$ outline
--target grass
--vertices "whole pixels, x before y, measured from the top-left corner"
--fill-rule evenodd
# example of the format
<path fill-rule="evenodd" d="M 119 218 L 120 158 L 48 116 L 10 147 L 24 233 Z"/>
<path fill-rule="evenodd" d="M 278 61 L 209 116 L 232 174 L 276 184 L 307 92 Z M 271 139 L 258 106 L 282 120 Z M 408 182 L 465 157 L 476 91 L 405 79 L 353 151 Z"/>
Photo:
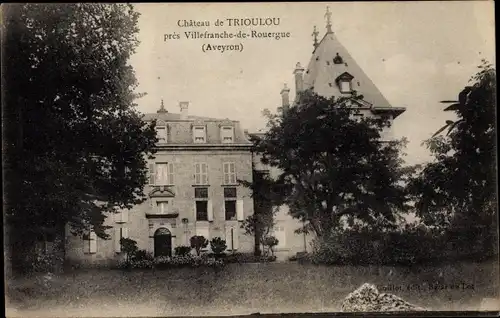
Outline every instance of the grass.
<path fill-rule="evenodd" d="M 55 316 L 131 316 L 206 315 L 248 314 L 255 312 L 302 312 L 339 311 L 342 300 L 347 294 L 366 282 L 372 283 L 417 305 L 434 310 L 478 310 L 483 297 L 498 297 L 498 265 L 493 262 L 483 263 L 461 263 L 438 266 L 421 266 L 416 268 L 335 266 L 329 267 L 288 263 L 246 264 L 231 264 L 221 271 L 210 269 L 185 269 L 154 271 L 141 270 L 126 272 L 115 270 L 91 270 L 68 273 L 54 278 L 49 288 L 35 281 L 19 280 L 7 282 L 7 296 L 10 302 L 9 307 L 17 309 L 20 316 L 44 315 Z"/>

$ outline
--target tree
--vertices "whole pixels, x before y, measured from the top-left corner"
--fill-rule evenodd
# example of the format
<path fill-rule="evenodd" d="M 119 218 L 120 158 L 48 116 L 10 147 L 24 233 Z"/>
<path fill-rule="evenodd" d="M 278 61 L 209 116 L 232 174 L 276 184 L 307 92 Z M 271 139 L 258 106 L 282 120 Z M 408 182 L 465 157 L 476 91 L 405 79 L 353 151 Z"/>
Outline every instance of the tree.
<path fill-rule="evenodd" d="M 282 204 L 280 193 L 280 188 L 278 184 L 274 183 L 270 177 L 268 172 L 256 170 L 254 166 L 252 172 L 253 174 L 252 183 L 245 180 L 238 180 L 241 184 L 251 189 L 254 203 L 254 214 L 247 217 L 241 224 L 241 228 L 245 230 L 245 234 L 254 236 L 254 255 L 259 256 L 261 253 L 260 246 L 264 244 L 264 238 L 269 235 L 275 223 L 274 220 L 275 208 Z M 252 138 L 252 141 L 256 142 L 256 138 Z"/>
<path fill-rule="evenodd" d="M 133 69 L 127 62 L 139 43 L 136 37 L 138 16 L 131 5 L 119 4 L 12 4 L 1 7 L 4 18 L 3 30 L 4 56 L 10 62 L 3 65 L 2 79 L 4 96 L 5 147 L 6 161 L 5 170 L 7 182 L 5 195 L 6 221 L 9 227 L 9 244 L 16 260 L 27 253 L 25 247 L 31 246 L 36 237 L 55 230 L 60 236 L 68 223 L 75 235 L 81 235 L 91 228 L 100 238 L 109 238 L 103 223 L 106 216 L 116 212 L 118 208 L 129 208 L 145 199 L 143 188 L 146 182 L 146 156 L 153 153 L 156 140 L 153 123 L 146 125 L 135 108 L 134 100 L 142 95 L 134 92 L 137 85 Z"/>
<path fill-rule="evenodd" d="M 488 244 L 495 244 L 497 203 L 496 194 L 496 165 L 495 132 L 496 108 L 496 71 L 489 63 L 483 60 L 483 64 L 479 66 L 479 72 L 470 79 L 471 85 L 466 86 L 459 94 L 459 99 L 443 110 L 454 112 L 457 117 L 456 121 L 448 120 L 445 126 L 436 132 L 425 144 L 434 156 L 434 160 L 426 165 L 411 182 L 409 188 L 415 199 L 417 211 L 427 225 L 438 224 L 456 230 L 461 233 L 463 240 L 472 243 L 479 237 L 481 232 L 494 240 Z M 446 135 L 442 135 L 447 127 Z"/>
<path fill-rule="evenodd" d="M 346 98 L 334 98 L 326 99 L 307 90 L 299 96 L 298 104 L 290 108 L 284 116 L 274 115 L 267 111 L 269 131 L 257 142 L 256 151 L 262 155 L 262 162 L 278 169 L 280 173 L 275 183 L 282 185 L 280 194 L 290 209 L 290 214 L 304 223 L 304 230 L 313 232 L 320 237 L 328 234 L 339 226 L 343 216 L 351 216 L 368 223 L 374 222 L 378 218 L 382 217 L 394 226 L 399 212 L 407 211 L 407 195 L 403 183 L 407 174 L 400 156 L 400 150 L 405 144 L 404 140 L 399 141 L 381 142 L 379 133 L 387 123 L 386 118 L 364 118 L 356 121 L 352 115 L 359 111 L 349 106 L 350 100 Z"/>

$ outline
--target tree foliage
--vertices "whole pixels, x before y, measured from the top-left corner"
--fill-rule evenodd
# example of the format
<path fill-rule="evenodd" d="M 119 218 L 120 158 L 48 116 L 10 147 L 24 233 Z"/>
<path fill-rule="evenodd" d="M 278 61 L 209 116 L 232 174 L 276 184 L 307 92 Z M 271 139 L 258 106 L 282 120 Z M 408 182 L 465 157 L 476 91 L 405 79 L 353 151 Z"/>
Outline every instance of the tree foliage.
<path fill-rule="evenodd" d="M 264 238 L 270 234 L 275 223 L 274 220 L 276 209 L 282 202 L 280 194 L 280 189 L 279 185 L 273 182 L 269 175 L 269 171 L 260 171 L 253 167 L 253 174 L 252 183 L 245 180 L 238 180 L 241 184 L 251 189 L 254 203 L 254 213 L 246 218 L 242 223 L 241 227 L 245 232 L 248 235 L 254 236 L 255 242 L 254 254 L 260 255 L 260 246 L 264 244 Z"/>
<path fill-rule="evenodd" d="M 4 110 L 6 141 L 6 177 L 9 181 L 6 190 L 7 221 L 17 236 L 13 241 L 31 239 L 46 228 L 60 228 L 69 223 L 75 234 L 82 234 L 91 227 L 99 237 L 108 238 L 103 223 L 106 216 L 120 208 L 127 208 L 144 200 L 143 186 L 146 182 L 146 155 L 154 152 L 153 148 L 156 141 L 153 124 L 145 125 L 135 107 L 134 100 L 142 95 L 133 92 L 137 85 L 133 69 L 127 62 L 139 43 L 136 37 L 138 16 L 131 5 L 119 4 L 11 4 L 3 7 L 4 57 L 10 62 L 3 65 Z"/>
<path fill-rule="evenodd" d="M 280 192 L 283 202 L 289 206 L 291 215 L 305 223 L 305 231 L 311 231 L 320 236 L 328 233 L 339 226 L 343 216 L 354 218 L 370 224 L 382 218 L 390 226 L 397 222 L 398 214 L 408 208 L 404 182 L 409 170 L 403 167 L 403 161 L 400 156 L 402 147 L 406 144 L 404 140 L 381 142 L 380 134 L 387 122 L 387 118 L 381 117 L 377 118 L 367 117 L 358 120 L 353 117 L 359 110 L 349 106 L 350 98 L 326 99 L 311 92 L 307 91 L 302 93 L 296 106 L 291 107 L 284 117 L 268 113 L 268 132 L 256 142 L 256 151 L 262 155 L 262 162 L 281 171 L 275 183 L 283 185 Z M 354 99 L 363 97 L 356 95 Z"/>
<path fill-rule="evenodd" d="M 496 106 L 496 70 L 488 63 L 484 61 L 479 67 L 479 72 L 470 79 L 471 85 L 467 86 L 459 93 L 458 100 L 444 110 L 454 112 L 457 118 L 454 122 L 450 120 L 425 143 L 434 157 L 434 161 L 426 165 L 410 183 L 410 188 L 415 197 L 417 211 L 427 224 L 437 224 L 463 230 L 484 227 L 490 228 L 491 233 L 495 232 L 497 202 L 496 195 L 496 165 L 495 132 Z"/>

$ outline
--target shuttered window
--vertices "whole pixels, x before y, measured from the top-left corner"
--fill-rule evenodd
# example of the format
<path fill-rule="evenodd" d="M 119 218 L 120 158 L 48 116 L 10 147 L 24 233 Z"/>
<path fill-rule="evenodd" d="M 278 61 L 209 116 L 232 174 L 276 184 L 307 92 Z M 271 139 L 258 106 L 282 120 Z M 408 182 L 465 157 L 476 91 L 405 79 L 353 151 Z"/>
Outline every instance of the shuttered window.
<path fill-rule="evenodd" d="M 173 163 L 157 163 L 155 164 L 149 164 L 149 185 L 174 185 L 174 167 Z"/>
<path fill-rule="evenodd" d="M 236 179 L 235 164 L 231 162 L 226 162 L 224 163 L 223 164 L 223 174 L 224 176 L 223 183 L 228 185 L 231 184 L 236 184 Z"/>
<path fill-rule="evenodd" d="M 209 183 L 208 176 L 208 165 L 205 163 L 195 163 L 194 168 L 194 184 L 197 185 L 206 185 Z"/>

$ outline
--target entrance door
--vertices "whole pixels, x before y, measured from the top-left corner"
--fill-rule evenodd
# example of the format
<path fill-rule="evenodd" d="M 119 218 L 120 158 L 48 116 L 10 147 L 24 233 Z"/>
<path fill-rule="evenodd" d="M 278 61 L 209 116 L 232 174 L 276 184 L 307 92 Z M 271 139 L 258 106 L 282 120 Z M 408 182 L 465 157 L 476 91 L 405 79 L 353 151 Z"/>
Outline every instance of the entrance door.
<path fill-rule="evenodd" d="M 165 228 L 160 228 L 155 232 L 154 237 L 154 255 L 155 257 L 162 256 L 171 256 L 172 254 L 172 238 L 171 234 L 169 230 Z"/>

